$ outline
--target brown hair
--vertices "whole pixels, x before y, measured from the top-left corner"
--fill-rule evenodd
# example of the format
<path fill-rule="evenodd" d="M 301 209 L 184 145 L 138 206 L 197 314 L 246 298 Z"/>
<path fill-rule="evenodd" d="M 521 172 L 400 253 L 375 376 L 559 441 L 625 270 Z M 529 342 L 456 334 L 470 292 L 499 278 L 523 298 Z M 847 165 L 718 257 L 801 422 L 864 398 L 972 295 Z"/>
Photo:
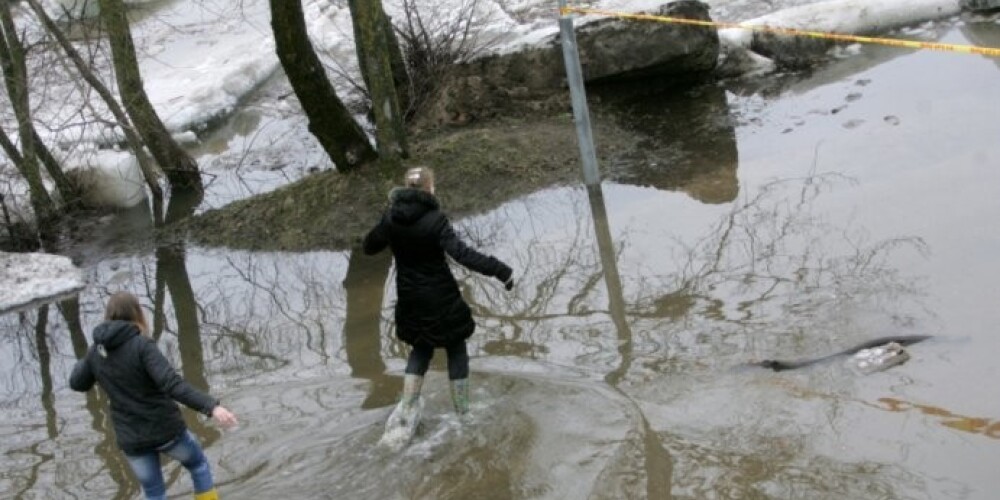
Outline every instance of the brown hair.
<path fill-rule="evenodd" d="M 119 320 L 131 322 L 137 325 L 142 332 L 146 332 L 148 328 L 142 309 L 137 298 L 129 292 L 117 292 L 110 297 L 106 306 L 104 320 Z"/>
<path fill-rule="evenodd" d="M 434 184 L 434 173 L 429 167 L 415 167 L 407 170 L 404 176 L 404 186 L 412 188 L 418 188 L 428 192 L 433 192 Z"/>

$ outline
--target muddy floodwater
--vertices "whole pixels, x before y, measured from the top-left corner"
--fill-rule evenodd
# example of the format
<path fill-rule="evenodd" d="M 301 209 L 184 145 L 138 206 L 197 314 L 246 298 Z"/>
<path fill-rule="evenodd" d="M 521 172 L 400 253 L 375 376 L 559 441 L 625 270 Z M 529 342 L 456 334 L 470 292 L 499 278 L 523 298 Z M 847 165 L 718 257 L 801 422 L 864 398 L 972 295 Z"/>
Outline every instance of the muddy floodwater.
<path fill-rule="evenodd" d="M 69 391 L 66 380 L 111 292 L 125 288 L 141 296 L 159 345 L 189 381 L 216 394 L 242 419 L 239 429 L 223 431 L 190 413 L 187 422 L 204 443 L 224 498 L 554 498 L 628 498 L 995 499 L 1000 491 L 1000 334 L 1000 60 L 970 55 L 865 47 L 810 72 L 675 91 L 594 88 L 593 120 L 616 120 L 635 131 L 637 148 L 616 154 L 599 189 L 548 187 L 456 224 L 466 240 L 514 266 L 515 288 L 455 268 L 480 327 L 470 341 L 473 404 L 470 419 L 462 423 L 451 413 L 442 353 L 436 357 L 426 384 L 425 421 L 412 444 L 395 454 L 374 446 L 399 391 L 407 348 L 394 339 L 392 259 L 351 252 L 269 253 L 183 245 L 131 247 L 126 215 L 76 249 L 91 283 L 78 299 L 0 318 L 0 498 L 137 498 L 142 494 L 115 447 L 103 394 Z M 779 374 L 745 365 L 754 359 L 818 357 L 885 335 L 934 335 L 933 339 L 909 347 L 909 362 L 872 375 L 858 375 L 839 360 Z M 939 25 L 942 42 L 1000 46 L 997 23 Z M 192 487 L 184 471 L 171 462 L 166 468 L 171 498 L 188 498 Z M 235 194 L 240 187 L 211 186 Z"/>

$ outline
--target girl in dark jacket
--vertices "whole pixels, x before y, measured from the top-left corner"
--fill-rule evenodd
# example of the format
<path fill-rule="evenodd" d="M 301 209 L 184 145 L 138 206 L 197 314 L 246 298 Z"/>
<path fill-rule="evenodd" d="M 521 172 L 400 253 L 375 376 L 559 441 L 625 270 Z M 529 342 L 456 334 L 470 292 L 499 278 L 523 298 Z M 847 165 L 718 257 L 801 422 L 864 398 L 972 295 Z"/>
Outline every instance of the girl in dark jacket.
<path fill-rule="evenodd" d="M 166 489 L 160 465 L 160 453 L 178 460 L 189 472 L 193 481 L 196 500 L 218 500 L 209 464 L 198 442 L 186 427 L 175 400 L 211 418 L 224 427 L 236 425 L 236 417 L 215 399 L 194 388 L 182 379 L 159 350 L 153 340 L 143 335 L 148 328 L 138 300 L 130 293 L 118 292 L 111 297 L 106 308 L 104 321 L 93 330 L 93 344 L 84 358 L 77 362 L 70 377 L 70 388 L 82 392 L 90 390 L 96 383 L 104 390 L 110 400 L 111 412 L 117 443 L 137 477 L 147 499 L 165 499 Z"/>
<path fill-rule="evenodd" d="M 422 383 L 435 348 L 446 348 L 452 399 L 457 413 L 466 414 L 469 403 L 469 364 L 466 342 L 476 328 L 470 309 L 464 300 L 448 264 L 446 255 L 473 271 L 499 279 L 509 291 L 512 287 L 512 269 L 494 257 L 483 254 L 469 247 L 458 237 L 435 197 L 433 172 L 428 168 L 410 168 L 404 176 L 404 187 L 390 191 L 390 206 L 364 240 L 364 253 L 371 255 L 389 247 L 393 255 L 396 268 L 397 302 L 395 310 L 396 336 L 412 347 L 405 370 L 403 396 L 393 415 L 407 415 L 419 400 Z"/>

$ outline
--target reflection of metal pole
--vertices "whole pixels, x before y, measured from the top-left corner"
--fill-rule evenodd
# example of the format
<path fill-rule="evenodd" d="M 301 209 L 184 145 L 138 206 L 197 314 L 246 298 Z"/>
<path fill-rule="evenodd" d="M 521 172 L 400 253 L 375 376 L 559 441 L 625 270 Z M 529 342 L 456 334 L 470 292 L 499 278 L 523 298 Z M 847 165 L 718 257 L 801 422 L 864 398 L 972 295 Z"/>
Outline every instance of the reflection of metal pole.
<path fill-rule="evenodd" d="M 628 370 L 631 362 L 631 355 L 632 335 L 626 316 L 626 309 L 623 294 L 623 288 L 617 267 L 616 256 L 607 218 L 607 214 L 602 191 L 600 183 L 587 188 L 603 272 L 609 297 L 609 308 L 613 322 L 616 328 L 619 344 L 618 348 L 621 359 L 620 366 L 605 378 L 608 383 L 615 386 Z"/>
<path fill-rule="evenodd" d="M 568 83 L 570 90 L 575 123 L 577 129 L 579 145 L 583 167 L 585 184 L 590 187 L 599 183 L 599 177 L 597 167 L 597 162 L 584 86 L 582 70 L 580 63 L 572 16 L 562 13 L 559 20 L 563 51 Z M 559 0 L 560 9 L 566 8 L 566 0 Z"/>
<path fill-rule="evenodd" d="M 633 345 L 631 329 L 627 320 L 623 288 L 617 266 L 616 257 L 601 186 L 599 183 L 587 187 L 600 258 L 609 298 L 609 310 L 617 332 L 620 363 L 617 368 L 605 376 L 605 381 L 632 403 L 641 424 L 640 434 L 643 445 L 643 456 L 646 475 L 646 498 L 671 499 L 671 480 L 673 472 L 673 462 L 669 453 L 663 446 L 659 437 L 650 425 L 638 404 L 624 391 L 617 387 L 630 368 L 633 357 L 632 350 Z"/>

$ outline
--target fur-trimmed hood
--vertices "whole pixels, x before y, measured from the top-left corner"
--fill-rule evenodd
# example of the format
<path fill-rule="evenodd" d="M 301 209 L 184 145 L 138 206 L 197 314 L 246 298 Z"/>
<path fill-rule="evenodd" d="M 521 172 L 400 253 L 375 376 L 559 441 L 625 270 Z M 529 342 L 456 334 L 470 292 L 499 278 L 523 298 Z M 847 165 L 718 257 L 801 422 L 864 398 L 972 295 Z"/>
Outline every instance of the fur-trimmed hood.
<path fill-rule="evenodd" d="M 440 205 L 436 197 L 432 194 L 421 189 L 413 188 L 400 187 L 390 190 L 389 196 L 391 206 L 389 211 L 391 222 L 402 225 L 410 225 L 416 222 L 428 212 L 439 209 Z"/>

